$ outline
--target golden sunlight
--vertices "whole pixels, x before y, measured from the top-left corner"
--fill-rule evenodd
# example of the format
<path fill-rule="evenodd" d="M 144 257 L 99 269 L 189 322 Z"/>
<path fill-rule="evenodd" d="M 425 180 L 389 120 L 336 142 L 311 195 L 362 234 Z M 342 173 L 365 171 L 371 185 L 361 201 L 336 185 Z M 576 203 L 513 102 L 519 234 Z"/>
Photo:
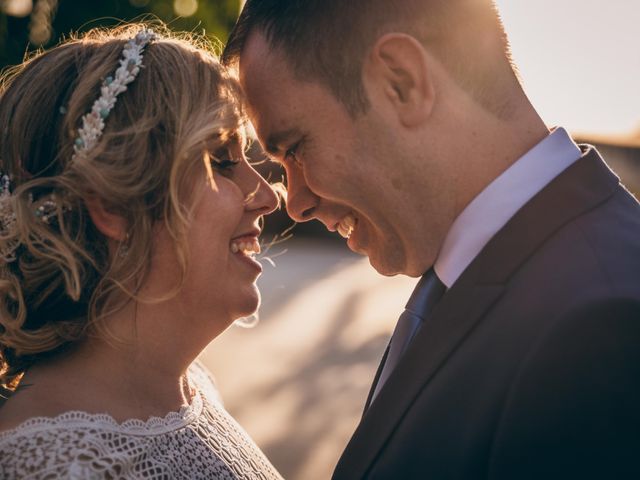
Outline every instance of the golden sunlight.
<path fill-rule="evenodd" d="M 535 2 L 524 0 L 496 0 L 511 42 L 513 56 L 532 102 L 548 125 L 563 125 L 574 133 L 629 134 L 640 131 L 640 97 L 637 93 L 637 80 L 640 76 L 640 51 L 638 47 L 640 40 L 640 2 L 624 0 L 539 0 Z"/>

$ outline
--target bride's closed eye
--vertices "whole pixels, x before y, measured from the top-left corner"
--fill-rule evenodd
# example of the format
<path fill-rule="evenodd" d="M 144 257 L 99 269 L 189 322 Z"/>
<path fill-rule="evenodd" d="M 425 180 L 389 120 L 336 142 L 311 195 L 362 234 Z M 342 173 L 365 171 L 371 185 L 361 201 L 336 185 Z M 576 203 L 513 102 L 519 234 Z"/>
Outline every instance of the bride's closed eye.
<path fill-rule="evenodd" d="M 233 158 L 228 148 L 222 148 L 213 153 L 209 153 L 208 156 L 210 160 L 211 167 L 215 170 L 220 173 L 231 173 L 236 166 L 241 162 Z"/>

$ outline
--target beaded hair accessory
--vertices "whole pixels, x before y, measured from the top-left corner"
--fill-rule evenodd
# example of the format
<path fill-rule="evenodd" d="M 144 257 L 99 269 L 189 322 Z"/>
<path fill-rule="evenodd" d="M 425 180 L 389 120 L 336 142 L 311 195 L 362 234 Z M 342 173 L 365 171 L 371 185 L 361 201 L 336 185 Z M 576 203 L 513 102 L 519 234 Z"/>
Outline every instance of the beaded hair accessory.
<path fill-rule="evenodd" d="M 134 81 L 141 69 L 144 48 L 158 36 L 152 31 L 144 28 L 134 38 L 128 41 L 124 47 L 119 67 L 112 76 L 106 77 L 101 88 L 101 95 L 94 103 L 90 112 L 82 116 L 82 126 L 78 131 L 78 136 L 75 141 L 73 160 L 84 155 L 96 145 L 105 127 L 105 120 L 115 105 L 118 95 L 127 90 L 127 85 Z"/>
<path fill-rule="evenodd" d="M 82 117 L 82 127 L 78 129 L 78 136 L 75 141 L 72 161 L 87 154 L 96 145 L 104 130 L 106 119 L 115 105 L 118 95 L 127 90 L 127 85 L 134 81 L 142 66 L 143 51 L 148 44 L 158 37 L 152 30 L 144 29 L 125 44 L 119 66 L 112 76 L 105 78 L 101 87 L 101 95 L 93 104 L 90 112 Z M 14 236 L 17 218 L 12 201 L 11 180 L 7 174 L 0 174 L 0 241 L 0 255 L 0 259 L 7 263 L 16 261 L 16 251 L 20 245 L 19 239 Z M 58 202 L 54 192 L 37 201 L 33 212 L 41 221 L 47 224 L 52 223 L 58 214 Z M 62 210 L 66 212 L 69 208 L 63 205 Z M 30 196 L 32 205 L 34 200 Z M 65 113 L 62 108 L 60 113 Z"/>

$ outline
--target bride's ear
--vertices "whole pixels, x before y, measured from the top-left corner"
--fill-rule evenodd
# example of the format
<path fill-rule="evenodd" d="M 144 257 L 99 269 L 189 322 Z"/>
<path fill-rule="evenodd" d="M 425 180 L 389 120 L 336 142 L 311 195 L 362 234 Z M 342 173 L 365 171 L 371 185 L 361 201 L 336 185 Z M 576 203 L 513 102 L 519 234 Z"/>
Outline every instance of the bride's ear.
<path fill-rule="evenodd" d="M 373 46 L 363 65 L 363 78 L 369 87 L 368 93 L 372 100 L 385 102 L 395 113 L 401 124 L 409 128 L 418 126 L 429 119 L 435 102 L 436 93 L 434 73 L 430 59 L 421 43 L 412 36 L 402 33 L 389 33 L 380 37 Z"/>
<path fill-rule="evenodd" d="M 109 239 L 120 242 L 125 241 L 127 234 L 127 222 L 124 217 L 107 209 L 101 199 L 96 196 L 90 196 L 85 199 L 85 204 L 92 221 L 98 230 Z"/>

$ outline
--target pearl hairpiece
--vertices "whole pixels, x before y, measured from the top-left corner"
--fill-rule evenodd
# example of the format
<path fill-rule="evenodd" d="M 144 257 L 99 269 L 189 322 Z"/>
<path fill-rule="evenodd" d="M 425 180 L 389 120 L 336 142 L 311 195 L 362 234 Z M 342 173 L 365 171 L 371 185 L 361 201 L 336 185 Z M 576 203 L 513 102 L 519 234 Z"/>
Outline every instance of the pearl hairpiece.
<path fill-rule="evenodd" d="M 127 85 L 134 81 L 141 68 L 144 48 L 153 40 L 157 38 L 156 34 L 150 30 L 146 29 L 141 31 L 132 39 L 127 42 L 123 50 L 120 65 L 112 76 L 106 77 L 102 84 L 100 97 L 93 103 L 91 111 L 82 117 L 82 126 L 78 131 L 78 136 L 75 141 L 72 161 L 79 157 L 84 155 L 96 145 L 105 127 L 105 120 L 115 105 L 118 95 L 127 90 Z"/>

